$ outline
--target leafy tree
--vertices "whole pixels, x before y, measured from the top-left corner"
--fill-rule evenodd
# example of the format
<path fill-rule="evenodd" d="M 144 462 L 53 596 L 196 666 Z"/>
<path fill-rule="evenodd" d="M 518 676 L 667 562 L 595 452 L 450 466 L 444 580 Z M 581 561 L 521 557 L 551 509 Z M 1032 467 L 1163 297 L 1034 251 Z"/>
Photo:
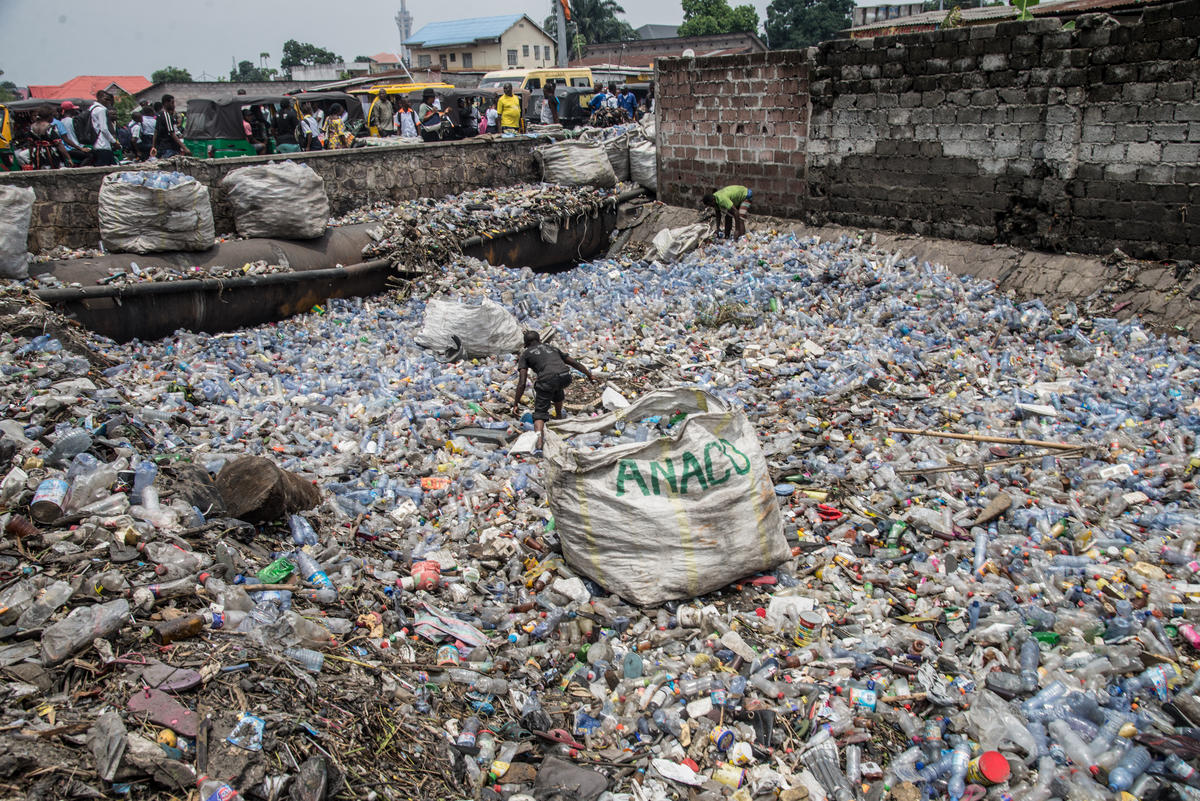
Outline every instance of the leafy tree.
<path fill-rule="evenodd" d="M 772 0 L 767 10 L 766 32 L 771 49 L 795 49 L 807 47 L 835 37 L 838 32 L 850 26 L 852 9 L 856 6 L 854 0 Z"/>
<path fill-rule="evenodd" d="M 583 45 L 592 44 L 636 40 L 638 36 L 630 24 L 617 18 L 617 14 L 625 14 L 624 8 L 614 0 L 570 0 L 571 19 L 568 23 L 568 41 L 572 43 L 572 52 L 576 49 L 579 37 L 583 37 Z M 557 43 L 557 15 L 553 13 L 545 19 L 543 27 Z"/>
<path fill-rule="evenodd" d="M 154 83 L 167 82 L 192 82 L 193 79 L 188 69 L 172 66 L 168 66 L 161 69 L 155 70 L 151 75 L 151 81 Z"/>
<path fill-rule="evenodd" d="M 682 0 L 684 20 L 678 31 L 679 36 L 697 36 L 741 32 L 757 32 L 759 20 L 757 12 L 751 5 L 730 6 L 727 0 Z"/>
<path fill-rule="evenodd" d="M 359 55 L 354 58 L 354 62 L 374 62 L 373 58 L 369 56 Z"/>
<path fill-rule="evenodd" d="M 4 81 L 0 83 L 0 102 L 9 102 L 18 99 L 18 93 L 17 86 L 11 81 Z"/>
<path fill-rule="evenodd" d="M 273 80 L 279 72 L 272 68 L 264 68 L 255 66 L 253 62 L 248 60 L 241 60 L 235 69 L 231 70 L 229 80 L 233 82 L 257 82 Z"/>
<path fill-rule="evenodd" d="M 283 55 L 280 62 L 281 69 L 289 75 L 295 67 L 322 64 L 335 64 L 343 60 L 333 52 L 309 43 L 302 43 L 292 38 L 283 44 Z"/>

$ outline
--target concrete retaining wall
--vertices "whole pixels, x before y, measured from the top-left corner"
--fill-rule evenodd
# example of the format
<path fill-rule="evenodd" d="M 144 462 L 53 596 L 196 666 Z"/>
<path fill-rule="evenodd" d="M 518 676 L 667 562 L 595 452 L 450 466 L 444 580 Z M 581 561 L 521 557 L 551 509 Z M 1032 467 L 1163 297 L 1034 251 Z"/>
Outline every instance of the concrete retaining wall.
<path fill-rule="evenodd" d="M 492 139 L 483 137 L 454 142 L 363 148 L 292 155 L 291 159 L 308 164 L 323 177 L 334 215 L 380 200 L 396 201 L 418 197 L 436 197 L 480 187 L 501 186 L 540 180 L 532 149 L 547 139 Z M 96 247 L 100 238 L 98 224 L 98 191 L 105 175 L 131 166 L 34 172 L 0 173 L 0 181 L 34 188 L 37 194 L 28 244 L 34 253 L 62 245 L 73 248 Z M 280 159 L 278 155 L 210 160 L 178 159 L 158 163 L 158 169 L 174 169 L 192 175 L 209 188 L 217 234 L 234 232 L 232 212 L 220 188 L 220 180 L 233 169 Z"/>
<path fill-rule="evenodd" d="M 869 39 L 834 41 L 806 51 L 657 61 L 660 192 L 668 202 L 694 204 L 702 193 L 724 183 L 741 182 L 755 189 L 755 211 L 832 224 L 870 227 L 1054 251 L 1106 253 L 1117 247 L 1138 258 L 1198 260 L 1200 251 L 1200 45 L 1200 0 L 1147 6 L 1136 23 L 1122 26 L 1102 15 L 1083 15 L 1073 31 L 1063 31 L 1057 20 L 1006 23 Z"/>

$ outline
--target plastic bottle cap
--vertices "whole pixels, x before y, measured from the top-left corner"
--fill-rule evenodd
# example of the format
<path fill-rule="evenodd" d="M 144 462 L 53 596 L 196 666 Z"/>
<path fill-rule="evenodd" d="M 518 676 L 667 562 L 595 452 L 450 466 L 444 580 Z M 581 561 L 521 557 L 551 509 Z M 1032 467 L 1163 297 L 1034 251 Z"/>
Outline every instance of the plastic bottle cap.
<path fill-rule="evenodd" d="M 999 751 L 985 751 L 978 757 L 977 764 L 979 772 L 985 780 L 993 784 L 999 784 L 1008 780 L 1011 774 L 1011 768 L 1006 758 Z"/>

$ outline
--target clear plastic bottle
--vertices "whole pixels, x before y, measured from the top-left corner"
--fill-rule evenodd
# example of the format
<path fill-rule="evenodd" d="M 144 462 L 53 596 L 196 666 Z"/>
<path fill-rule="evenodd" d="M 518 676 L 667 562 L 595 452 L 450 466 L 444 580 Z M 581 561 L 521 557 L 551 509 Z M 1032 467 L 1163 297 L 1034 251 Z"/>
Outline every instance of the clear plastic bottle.
<path fill-rule="evenodd" d="M 318 673 L 322 671 L 325 660 L 325 655 L 320 651 L 309 648 L 301 647 L 292 647 L 284 650 L 284 654 L 289 658 L 299 663 L 307 672 Z"/>
<path fill-rule="evenodd" d="M 968 763 L 970 762 L 970 748 L 964 741 L 955 744 L 951 752 L 947 789 L 951 801 L 959 801 L 965 791 L 965 783 Z"/>
<path fill-rule="evenodd" d="M 147 557 L 158 566 L 155 571 L 161 576 L 172 579 L 195 572 L 211 563 L 211 558 L 193 551 L 186 550 L 172 543 L 161 541 L 154 541 L 139 544 L 138 548 Z"/>
<path fill-rule="evenodd" d="M 1117 792 L 1128 789 L 1150 764 L 1152 760 L 1150 753 L 1145 747 L 1138 745 L 1128 750 L 1109 774 L 1108 779 L 1108 785 L 1110 790 Z"/>
<path fill-rule="evenodd" d="M 134 480 L 130 495 L 131 502 L 135 504 L 142 504 L 144 490 L 153 484 L 158 472 L 157 464 L 149 460 L 144 460 L 136 466 Z"/>
<path fill-rule="evenodd" d="M 1020 667 L 1021 690 L 1027 693 L 1032 693 L 1037 690 L 1039 679 L 1037 669 L 1040 656 L 1039 642 L 1031 637 L 1023 642 L 1020 650 L 1018 659 Z"/>
<path fill-rule="evenodd" d="M 76 428 L 65 432 L 51 447 L 44 458 L 45 463 L 50 466 L 59 466 L 67 463 L 90 448 L 92 444 L 92 436 L 82 429 Z"/>
<path fill-rule="evenodd" d="M 299 574 L 309 583 L 319 588 L 326 589 L 335 589 L 332 581 L 316 560 L 306 552 L 302 550 L 296 550 L 292 556 L 292 560 L 296 563 Z"/>
<path fill-rule="evenodd" d="M 45 629 L 41 639 L 41 652 L 43 664 L 49 666 L 56 665 L 90 645 L 95 639 L 108 637 L 116 633 L 128 619 L 130 610 L 129 602 L 123 598 L 105 603 L 76 608 L 64 618 Z"/>
<path fill-rule="evenodd" d="M 297 514 L 291 514 L 288 519 L 293 541 L 298 547 L 311 546 L 315 546 L 319 544 L 319 538 L 313 527 L 307 519 Z"/>

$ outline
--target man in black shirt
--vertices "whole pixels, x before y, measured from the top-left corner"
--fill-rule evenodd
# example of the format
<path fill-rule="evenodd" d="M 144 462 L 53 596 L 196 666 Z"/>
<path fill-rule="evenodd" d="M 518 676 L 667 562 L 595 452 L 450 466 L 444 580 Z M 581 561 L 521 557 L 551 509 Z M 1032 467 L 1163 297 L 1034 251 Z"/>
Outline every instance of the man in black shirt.
<path fill-rule="evenodd" d="M 525 331 L 524 336 L 524 348 L 518 360 L 519 376 L 513 408 L 514 417 L 519 414 L 520 403 L 526 387 L 529 368 L 533 369 L 537 377 L 534 384 L 535 400 L 533 417 L 535 430 L 538 434 L 537 449 L 541 451 L 544 441 L 544 424 L 550 419 L 549 412 L 552 402 L 555 408 L 556 416 L 561 419 L 563 415 L 564 390 L 571 382 L 570 367 L 574 368 L 584 374 L 590 381 L 596 381 L 588 368 L 556 348 L 541 342 L 540 334 L 534 331 Z"/>
<path fill-rule="evenodd" d="M 175 98 L 171 95 L 164 95 L 162 99 L 162 111 L 157 115 L 151 155 L 161 159 L 165 159 L 181 154 L 191 155 L 191 152 L 184 143 L 179 130 L 178 118 L 175 112 Z"/>

